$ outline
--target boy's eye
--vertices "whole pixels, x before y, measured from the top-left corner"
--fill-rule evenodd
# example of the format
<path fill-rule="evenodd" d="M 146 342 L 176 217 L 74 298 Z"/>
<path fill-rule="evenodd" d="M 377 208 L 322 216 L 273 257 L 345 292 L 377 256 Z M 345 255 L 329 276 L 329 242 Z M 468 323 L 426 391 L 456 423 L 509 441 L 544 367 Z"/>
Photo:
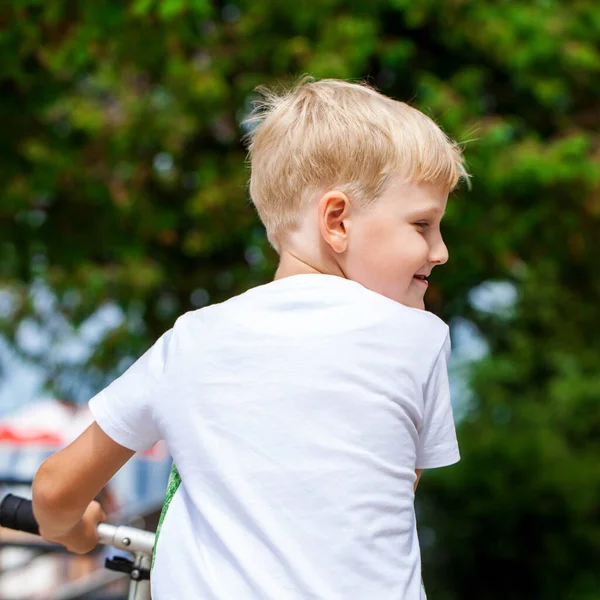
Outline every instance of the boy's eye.
<path fill-rule="evenodd" d="M 413 223 L 417 226 L 424 229 L 430 226 L 428 222 L 415 222 L 417 223 Z"/>

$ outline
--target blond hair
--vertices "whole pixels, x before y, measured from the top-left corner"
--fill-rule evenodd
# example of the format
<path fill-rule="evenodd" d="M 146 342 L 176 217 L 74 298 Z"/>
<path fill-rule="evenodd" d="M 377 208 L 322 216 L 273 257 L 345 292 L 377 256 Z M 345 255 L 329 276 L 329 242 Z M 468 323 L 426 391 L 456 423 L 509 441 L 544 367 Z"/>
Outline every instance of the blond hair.
<path fill-rule="evenodd" d="M 255 128 L 248 134 L 251 171 L 249 188 L 252 200 L 266 229 L 269 241 L 279 251 L 278 237 L 286 230 L 293 230 L 299 223 L 304 206 L 317 193 L 336 189 L 347 194 L 360 207 L 368 207 L 384 192 L 391 177 L 397 176 L 414 183 L 432 183 L 450 192 L 462 178 L 467 178 L 461 151 L 430 118 L 411 106 L 384 96 L 365 83 L 355 84 L 340 80 L 328 79 L 316 81 L 305 77 L 290 90 L 280 93 L 262 87 L 257 89 L 261 97 L 245 124 Z"/>

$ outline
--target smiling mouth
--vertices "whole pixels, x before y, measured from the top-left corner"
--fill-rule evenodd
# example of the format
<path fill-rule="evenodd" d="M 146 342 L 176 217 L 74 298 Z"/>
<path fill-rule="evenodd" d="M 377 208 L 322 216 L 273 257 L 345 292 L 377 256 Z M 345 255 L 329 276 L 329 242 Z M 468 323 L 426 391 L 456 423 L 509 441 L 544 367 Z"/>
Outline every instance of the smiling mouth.
<path fill-rule="evenodd" d="M 412 278 L 415 279 L 426 286 L 428 285 L 428 282 L 425 275 L 416 275 Z"/>

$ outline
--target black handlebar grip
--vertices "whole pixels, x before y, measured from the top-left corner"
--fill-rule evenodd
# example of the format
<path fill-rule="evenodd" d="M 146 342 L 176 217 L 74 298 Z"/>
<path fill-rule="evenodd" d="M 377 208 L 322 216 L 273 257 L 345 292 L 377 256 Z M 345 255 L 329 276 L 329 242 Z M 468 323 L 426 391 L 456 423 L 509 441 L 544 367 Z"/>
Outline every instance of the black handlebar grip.
<path fill-rule="evenodd" d="M 39 535 L 39 528 L 32 509 L 32 501 L 12 494 L 7 494 L 0 504 L 0 525 L 4 527 Z"/>

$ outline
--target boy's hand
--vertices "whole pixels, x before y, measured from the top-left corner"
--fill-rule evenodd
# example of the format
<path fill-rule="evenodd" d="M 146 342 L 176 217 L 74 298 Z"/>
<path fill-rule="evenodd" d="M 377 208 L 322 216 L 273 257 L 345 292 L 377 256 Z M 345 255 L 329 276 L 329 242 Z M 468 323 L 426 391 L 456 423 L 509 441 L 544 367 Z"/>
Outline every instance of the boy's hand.
<path fill-rule="evenodd" d="M 89 552 L 97 546 L 98 542 L 97 528 L 98 523 L 106 521 L 107 517 L 98 502 L 92 501 L 89 505 L 80 521 L 67 533 L 57 538 L 52 538 L 45 536 L 43 530 L 39 533 L 48 541 L 64 545 L 71 552 L 79 554 L 84 554 Z"/>

